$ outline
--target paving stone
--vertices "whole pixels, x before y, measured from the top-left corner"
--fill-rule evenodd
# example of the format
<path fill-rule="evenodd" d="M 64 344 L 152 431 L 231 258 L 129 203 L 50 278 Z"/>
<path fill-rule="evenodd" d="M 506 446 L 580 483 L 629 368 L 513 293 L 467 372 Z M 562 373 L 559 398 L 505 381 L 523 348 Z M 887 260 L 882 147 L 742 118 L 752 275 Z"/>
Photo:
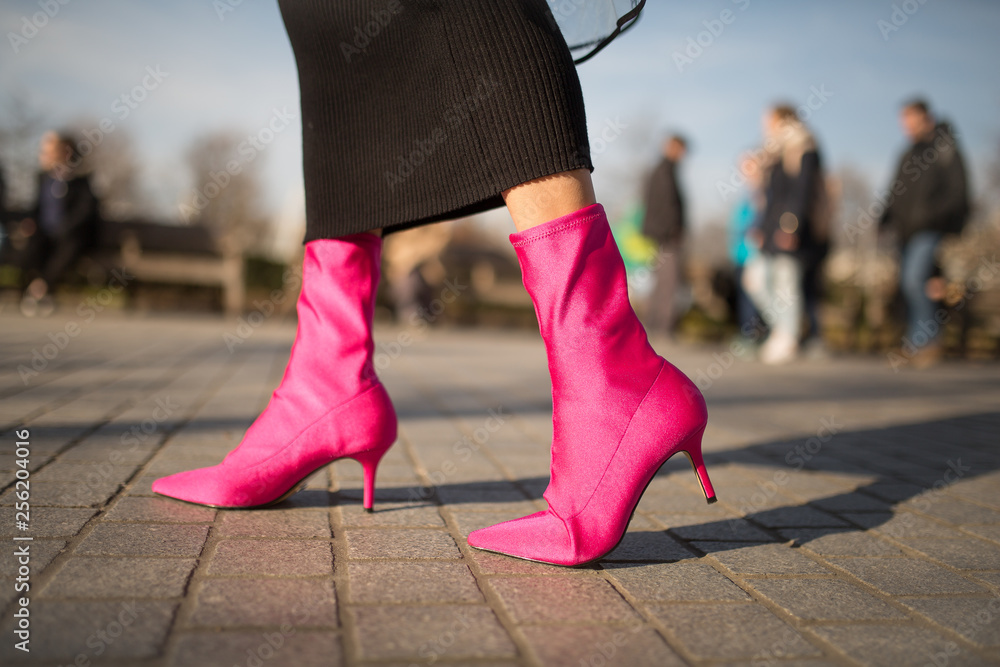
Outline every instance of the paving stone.
<path fill-rule="evenodd" d="M 21 468 L 18 462 L 22 458 L 16 457 L 13 451 L 0 451 L 0 471 L 13 472 Z M 35 471 L 50 461 L 53 457 L 46 455 L 42 455 L 36 452 L 32 452 L 28 460 L 27 467 L 28 471 Z"/>
<path fill-rule="evenodd" d="M 607 664 L 644 665 L 677 663 L 672 648 L 697 665 L 935 664 L 934 641 L 963 643 L 961 654 L 947 657 L 947 667 L 1000 660 L 993 628 L 984 624 L 978 649 L 951 630 L 1000 593 L 1000 449 L 999 377 L 975 366 L 943 365 L 931 381 L 883 373 L 861 357 L 775 368 L 735 363 L 708 396 L 713 416 L 706 451 L 721 503 L 706 505 L 685 459 L 674 457 L 648 487 L 624 542 L 608 559 L 586 568 L 560 568 L 470 549 L 458 535 L 543 508 L 553 423 L 544 349 L 536 334 L 436 331 L 383 373 L 400 413 L 405 446 L 393 447 L 380 467 L 375 516 L 361 513 L 360 467 L 353 460 L 330 466 L 308 480 L 308 489 L 267 510 L 216 512 L 152 495 L 150 483 L 163 474 L 215 463 L 235 446 L 266 400 L 294 335 L 294 324 L 270 321 L 231 355 L 218 340 L 232 325 L 213 318 L 128 318 L 109 313 L 93 323 L 38 386 L 0 379 L 4 410 L 33 415 L 33 573 L 48 564 L 32 604 L 119 603 L 133 595 L 193 598 L 182 605 L 177 633 L 148 657 L 83 655 L 111 666 L 246 664 L 267 638 L 282 637 L 281 620 L 296 628 L 261 665 L 336 664 L 346 657 L 389 667 L 437 662 L 451 667 Z M 148 417 L 149 397 L 168 395 L 199 411 L 165 442 L 162 429 L 132 451 L 121 452 L 120 432 Z M 370 602 L 348 604 L 349 630 L 339 629 L 330 558 L 331 525 L 346 556 L 336 577 L 352 592 L 350 564 L 384 566 L 366 573 Z M 832 407 L 847 427 L 800 471 L 792 471 L 784 458 Z M 1 313 L 0 347 L 22 356 L 51 330 L 51 323 Z M 460 461 L 451 445 L 480 426 L 486 409 L 500 405 L 513 417 L 473 459 Z M 424 499 L 409 453 L 433 474 L 451 459 L 458 468 Z M 693 374 L 713 363 L 712 351 L 686 347 L 669 350 Z M 940 492 L 926 492 L 958 457 L 976 472 Z M 475 598 L 447 592 L 455 571 L 421 573 L 423 564 L 457 566 Z M 740 590 L 708 564 L 740 576 L 753 595 L 731 600 L 715 589 Z M 481 584 L 504 619 L 517 619 L 517 648 L 478 591 Z M 0 497 L 0 530 L 10 531 L 12 495 Z M 0 452 L 0 487 L 13 481 L 10 452 Z M 613 638 L 646 619 L 651 624 L 620 647 Z M 776 617 L 799 618 L 810 646 Z M 0 549 L 1 577 L 15 572 L 16 561 Z M 832 645 L 812 634 L 812 628 L 842 633 Z M 889 561 L 896 572 L 861 567 L 865 560 Z M 55 554 L 81 530 L 77 553 Z M 483 616 L 463 622 L 448 610 L 474 610 Z M 638 617 L 623 597 L 656 611 Z M 306 553 L 323 544 L 323 570 Z M 781 471 L 789 475 L 773 495 L 766 493 Z M 76 655 L 41 660 L 44 665 L 69 664 Z M 884 604 L 878 578 L 897 599 Z M 377 330 L 383 345 L 399 333 Z M 199 578 L 189 578 L 195 560 L 203 565 Z M 10 600 L 12 587 L 2 586 L 0 604 Z M 310 636 L 299 650 L 284 642 Z M 416 599 L 413 604 L 382 604 L 389 599 Z M 87 433 L 109 414 L 114 422 Z M 312 597 L 310 615 L 296 608 Z M 842 566 L 858 567 L 865 584 Z M 493 460 L 519 480 L 509 482 Z M 208 532 L 212 551 L 201 554 Z"/>
<path fill-rule="evenodd" d="M 787 658 L 798 658 L 822 655 L 821 651 L 809 643 L 796 631 L 758 604 L 649 605 L 648 609 L 661 623 L 670 637 L 699 659 L 728 660 L 752 658 L 757 665 L 776 656 Z"/>
<path fill-rule="evenodd" d="M 838 559 L 834 565 L 847 571 L 862 580 L 890 595 L 920 595 L 970 593 L 985 593 L 985 589 L 947 570 L 932 563 L 911 558 L 856 558 L 854 559 Z"/>
<path fill-rule="evenodd" d="M 225 511 L 220 512 L 217 527 L 219 534 L 226 537 L 307 538 L 329 538 L 331 534 L 329 515 L 326 511 L 317 511 L 296 509 L 292 510 L 267 510 Z"/>
<path fill-rule="evenodd" d="M 348 563 L 351 601 L 357 603 L 482 602 L 484 597 L 466 564 L 459 562 L 404 561 L 394 562 L 362 562 Z"/>
<path fill-rule="evenodd" d="M 452 537 L 447 533 L 437 530 L 409 529 L 352 529 L 346 531 L 348 546 L 348 557 L 358 559 L 456 559 L 462 557 Z"/>
<path fill-rule="evenodd" d="M 41 592 L 40 598 L 88 598 L 93 599 L 116 598 L 160 598 L 181 597 L 184 593 L 188 579 L 196 564 L 195 559 L 125 558 L 109 558 L 75 557 L 68 560 Z"/>
<path fill-rule="evenodd" d="M 905 614 L 848 582 L 834 579 L 796 578 L 792 579 L 756 579 L 749 582 L 757 591 L 796 617 L 808 620 L 860 620 L 905 619 Z"/>
<path fill-rule="evenodd" d="M 810 501 L 810 504 L 823 510 L 836 513 L 847 512 L 874 512 L 891 513 L 892 506 L 889 502 L 861 492 L 852 492 L 824 498 L 820 498 Z"/>
<path fill-rule="evenodd" d="M 45 506 L 60 507 L 99 507 L 118 492 L 120 485 L 116 482 L 106 482 L 98 484 L 51 482 L 32 482 L 31 487 L 31 507 L 36 508 Z M 13 488 L 0 496 L 0 506 L 14 506 L 16 501 Z"/>
<path fill-rule="evenodd" d="M 170 500 L 162 498 L 141 498 L 123 497 L 101 518 L 106 521 L 191 523 L 210 522 L 214 519 L 216 513 L 214 509 Z"/>
<path fill-rule="evenodd" d="M 849 523 L 830 514 L 808 506 L 800 506 L 796 507 L 783 507 L 752 514 L 752 520 L 764 526 L 773 528 L 790 527 L 834 527 L 849 526 Z"/>
<path fill-rule="evenodd" d="M 118 466 L 129 469 L 133 472 L 137 466 L 145 462 L 156 449 L 156 444 L 148 441 L 144 443 L 130 443 L 127 447 L 120 442 L 120 434 L 112 443 L 93 443 L 96 433 L 83 442 L 73 447 L 59 456 L 59 462 L 64 463 L 89 463 L 93 465 L 97 465 L 106 470 L 108 465 Z"/>
<path fill-rule="evenodd" d="M 423 504 L 380 502 L 376 501 L 373 513 L 365 512 L 360 504 L 356 505 L 341 505 L 333 510 L 341 512 L 341 524 L 347 527 L 442 527 L 444 523 L 435 505 Z"/>
<path fill-rule="evenodd" d="M 818 575 L 829 574 L 829 570 L 786 544 L 758 544 L 743 546 L 738 543 L 712 542 L 696 542 L 692 545 L 713 557 L 730 570 L 736 573 L 746 575 Z"/>
<path fill-rule="evenodd" d="M 899 512 L 893 515 L 889 515 L 878 513 L 858 514 L 854 513 L 846 513 L 842 515 L 853 523 L 873 532 L 898 540 L 918 538 L 947 539 L 953 539 L 962 537 L 961 533 L 938 522 L 910 512 Z"/>
<path fill-rule="evenodd" d="M 152 658 L 160 652 L 173 618 L 177 603 L 160 601 L 72 602 L 40 600 L 31 604 L 31 660 L 56 660 L 69 663 L 82 659 L 91 662 L 97 660 L 99 655 L 101 660 Z M 0 644 L 0 662 L 11 662 L 24 658 L 24 653 L 14 648 L 14 641 L 5 641 Z M 4 623 L 3 636 L 13 638 L 13 618 Z M 100 637 L 97 632 L 103 632 L 107 640 Z"/>
<path fill-rule="evenodd" d="M 805 548 L 822 556 L 832 557 L 849 556 L 853 557 L 902 555 L 902 550 L 874 534 L 855 531 L 841 531 L 825 529 L 786 529 L 779 531 L 783 538 L 792 540 L 794 545 Z"/>
<path fill-rule="evenodd" d="M 958 633 L 970 641 L 983 646 L 994 647 L 1000 646 L 1000 597 L 989 598 L 908 598 L 901 600 L 903 604 L 933 621 Z"/>
<path fill-rule="evenodd" d="M 99 523 L 76 548 L 75 553 L 79 555 L 132 556 L 140 555 L 151 556 L 189 556 L 196 557 L 200 554 L 207 537 L 209 526 L 202 525 L 129 524 Z"/>
<path fill-rule="evenodd" d="M 138 464 L 128 465 L 116 465 L 107 461 L 83 463 L 67 462 L 61 456 L 57 461 L 48 465 L 32 475 L 33 484 L 39 482 L 57 482 L 73 484 L 84 484 L 90 486 L 100 486 L 108 482 L 119 484 L 125 482 L 138 468 Z"/>
<path fill-rule="evenodd" d="M 437 498 L 434 487 L 425 488 L 411 483 L 388 483 L 378 483 L 376 489 L 375 508 L 379 510 L 384 504 L 435 505 Z M 335 495 L 335 504 L 343 506 L 362 506 L 363 494 L 363 486 L 360 480 L 349 480 L 345 482 L 338 480 L 338 489 Z M 381 477 L 381 467 L 379 476 Z"/>
<path fill-rule="evenodd" d="M 625 628 L 617 627 L 588 626 L 584 627 L 560 626 L 526 627 L 522 630 L 530 647 L 544 665 L 619 665 L 671 667 L 685 665 L 684 661 L 674 652 L 652 628 L 639 623 Z"/>
<path fill-rule="evenodd" d="M 508 482 L 492 483 L 487 482 L 474 484 L 448 484 L 433 488 L 435 495 L 442 503 L 452 505 L 462 505 L 464 509 L 468 510 L 470 505 L 477 504 L 516 503 L 523 502 L 526 498 L 524 493 L 516 486 Z"/>
<path fill-rule="evenodd" d="M 638 622 L 639 618 L 631 607 L 606 580 L 595 577 L 530 576 L 526 577 L 497 577 L 489 580 L 489 584 L 501 599 L 505 607 L 516 623 L 591 623 Z M 560 604 L 553 604 L 553 600 L 559 600 Z"/>
<path fill-rule="evenodd" d="M 516 558 L 473 548 L 469 550 L 469 556 L 484 574 L 527 574 L 561 576 L 588 575 L 593 576 L 597 574 L 597 570 L 593 567 L 569 568 Z"/>
<path fill-rule="evenodd" d="M 16 577 L 19 567 L 19 556 L 15 555 L 15 551 L 20 549 L 24 544 L 28 544 L 30 562 L 29 571 L 32 578 L 37 577 L 66 546 L 66 542 L 61 540 L 31 540 L 16 544 L 11 541 L 10 548 L 0 549 L 0 577 L 12 579 Z"/>
<path fill-rule="evenodd" d="M 154 481 L 162 476 L 158 474 L 145 474 L 131 481 L 125 494 L 127 496 L 150 496 L 160 498 L 164 497 L 153 492 L 151 486 Z"/>
<path fill-rule="evenodd" d="M 959 499 L 939 496 L 928 502 L 921 497 L 904 503 L 903 507 L 912 507 L 923 513 L 949 523 L 958 525 L 973 524 L 1000 524 L 1000 512 L 969 502 Z"/>
<path fill-rule="evenodd" d="M 258 632 L 228 631 L 224 632 L 184 633 L 179 637 L 169 664 L 173 667 L 232 667 L 236 665 L 265 665 L 269 667 L 336 667 L 343 665 L 341 644 L 339 635 L 334 633 L 304 631 L 288 627 L 284 633 L 281 629 Z"/>
<path fill-rule="evenodd" d="M 323 576 L 333 574 L 333 559 L 330 542 L 317 540 L 272 540 L 240 539 L 236 540 L 223 540 L 218 543 L 212 556 L 207 571 L 209 576 L 230 575 L 245 575 L 286 577 L 307 576 Z"/>
<path fill-rule="evenodd" d="M 280 627 L 286 624 L 296 627 L 338 627 L 337 602 L 332 582 L 327 580 L 280 579 L 256 579 L 251 581 L 240 579 L 210 579 L 201 583 L 196 595 L 194 610 L 188 622 L 189 626 L 238 627 L 244 626 L 263 627 Z"/>
<path fill-rule="evenodd" d="M 16 535 L 40 538 L 49 537 L 74 537 L 86 523 L 96 514 L 97 510 L 93 509 L 60 508 L 52 507 L 36 507 L 32 506 L 29 515 L 29 531 L 16 530 L 15 523 L 15 511 L 14 507 L 0 508 L 0 535 L 5 537 Z"/>
<path fill-rule="evenodd" d="M 687 562 L 626 565 L 610 563 L 604 566 L 611 576 L 631 595 L 640 600 L 669 601 L 743 601 L 750 598 L 742 589 L 725 576 L 706 563 L 687 561 Z"/>
<path fill-rule="evenodd" d="M 895 503 L 907 500 L 923 492 L 926 488 L 911 483 L 884 481 L 880 481 L 865 486 L 861 490 L 891 503 Z"/>
<path fill-rule="evenodd" d="M 894 625 L 888 632 L 885 625 L 863 625 L 854 624 L 846 626 L 813 626 L 812 631 L 835 646 L 840 651 L 859 663 L 879 667 L 897 667 L 901 665 L 984 665 L 991 664 L 961 649 L 953 640 L 922 627 Z"/>
<path fill-rule="evenodd" d="M 996 543 L 1000 543 L 1000 525 L 967 525 L 962 527 L 964 531 Z"/>
<path fill-rule="evenodd" d="M 905 540 L 906 545 L 923 553 L 933 559 L 959 569 L 1000 569 L 1000 550 L 997 546 L 981 540 L 971 539 L 945 540 L 927 540 Z"/>
<path fill-rule="evenodd" d="M 759 542 L 774 541 L 770 535 L 744 519 L 732 519 L 704 522 L 702 518 L 696 515 L 667 515 L 658 513 L 652 515 L 674 534 L 686 540 L 715 541 L 755 541 Z"/>
<path fill-rule="evenodd" d="M 601 560 L 610 562 L 617 561 L 674 561 L 691 558 L 694 554 L 685 547 L 662 531 L 634 531 L 630 530 L 624 535 L 622 540 L 614 550 Z"/>
<path fill-rule="evenodd" d="M 1000 572 L 980 572 L 969 573 L 976 579 L 982 581 L 1000 591 Z"/>
<path fill-rule="evenodd" d="M 418 606 L 395 605 L 391 606 L 355 606 L 349 610 L 354 619 L 355 640 L 360 648 L 360 657 L 365 660 L 408 659 L 426 664 L 433 662 L 467 659 L 511 658 L 516 656 L 517 649 L 505 630 L 489 607 L 477 605 L 450 605 Z"/>

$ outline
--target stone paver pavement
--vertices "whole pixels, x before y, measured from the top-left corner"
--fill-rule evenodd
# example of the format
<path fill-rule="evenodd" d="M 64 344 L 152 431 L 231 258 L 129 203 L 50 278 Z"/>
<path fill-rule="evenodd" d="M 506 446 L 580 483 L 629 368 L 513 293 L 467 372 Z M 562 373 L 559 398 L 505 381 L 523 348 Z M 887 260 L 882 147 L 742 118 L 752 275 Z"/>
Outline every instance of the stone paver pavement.
<path fill-rule="evenodd" d="M 61 335 L 75 316 L 71 311 L 40 321 L 0 313 L 0 589 L 0 664 L 182 666 L 444 665 L 600 667 L 606 665 L 1000 665 L 1000 373 L 997 364 L 948 364 L 923 373 L 894 372 L 879 358 L 845 358 L 772 368 L 732 358 L 724 348 L 662 347 L 662 351 L 703 386 L 711 408 L 705 456 L 721 502 L 707 506 L 685 458 L 669 461 L 650 485 L 621 546 L 595 566 L 569 570 L 471 550 L 464 539 L 473 529 L 544 508 L 551 406 L 544 351 L 537 336 L 526 332 L 378 329 L 378 365 L 401 418 L 400 438 L 379 469 L 375 514 L 362 513 L 360 465 L 343 460 L 314 475 L 305 490 L 270 510 L 216 511 L 154 496 L 149 485 L 158 476 L 217 462 L 235 445 L 278 383 L 294 332 L 291 322 L 267 322 L 241 337 L 233 320 L 100 315 L 72 337 Z M 17 479 L 31 473 L 28 530 L 19 529 Z M 30 654 L 16 649 L 21 597 L 28 597 Z M 28 459 L 22 466 L 15 443 L 27 429 Z M 31 556 L 26 577 L 15 551 L 27 545 Z"/>

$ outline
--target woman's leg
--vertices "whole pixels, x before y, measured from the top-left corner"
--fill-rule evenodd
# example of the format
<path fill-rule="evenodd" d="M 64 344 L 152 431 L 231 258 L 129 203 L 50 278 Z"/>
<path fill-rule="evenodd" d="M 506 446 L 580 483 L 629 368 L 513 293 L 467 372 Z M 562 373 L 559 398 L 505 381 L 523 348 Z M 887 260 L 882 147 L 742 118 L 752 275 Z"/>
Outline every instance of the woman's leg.
<path fill-rule="evenodd" d="M 682 450 L 692 458 L 709 502 L 715 499 L 701 457 L 701 436 L 708 418 L 703 398 L 696 385 L 652 350 L 629 301 L 625 268 L 602 206 L 595 203 L 588 171 L 575 171 L 533 181 L 503 193 L 519 232 L 511 235 L 526 288 L 534 304 L 551 374 L 554 424 L 551 452 L 551 479 L 544 496 L 550 507 L 545 511 L 473 532 L 467 540 L 473 547 L 561 565 L 578 565 L 601 557 L 613 549 L 623 535 L 633 510 L 648 482 L 666 459 Z"/>
<path fill-rule="evenodd" d="M 520 232 L 579 210 L 597 202 L 590 173 L 586 168 L 546 176 L 523 183 L 505 191 L 502 194 L 516 228 Z"/>

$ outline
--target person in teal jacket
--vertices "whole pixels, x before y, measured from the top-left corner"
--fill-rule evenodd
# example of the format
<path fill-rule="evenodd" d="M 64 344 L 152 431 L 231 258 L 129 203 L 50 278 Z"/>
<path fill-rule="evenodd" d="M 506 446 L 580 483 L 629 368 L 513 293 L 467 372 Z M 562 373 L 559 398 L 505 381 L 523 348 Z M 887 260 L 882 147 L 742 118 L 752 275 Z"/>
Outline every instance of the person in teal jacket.
<path fill-rule="evenodd" d="M 760 210 L 760 165 L 751 152 L 747 152 L 740 157 L 739 170 L 746 180 L 746 186 L 735 206 L 729 220 L 729 255 L 734 267 L 734 274 L 736 293 L 736 316 L 740 337 L 746 340 L 756 340 L 760 334 L 759 329 L 762 323 L 753 302 L 743 287 L 743 268 L 757 251 L 756 246 L 748 239 L 748 235 L 753 227 Z"/>

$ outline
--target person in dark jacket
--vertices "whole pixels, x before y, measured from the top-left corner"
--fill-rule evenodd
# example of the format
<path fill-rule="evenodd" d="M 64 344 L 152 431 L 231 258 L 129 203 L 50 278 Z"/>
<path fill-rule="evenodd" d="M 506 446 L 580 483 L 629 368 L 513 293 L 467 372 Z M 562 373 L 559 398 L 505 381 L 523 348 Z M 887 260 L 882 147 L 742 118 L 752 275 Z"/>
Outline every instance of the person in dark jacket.
<path fill-rule="evenodd" d="M 76 168 L 80 160 L 75 141 L 68 135 L 48 131 L 41 139 L 39 157 L 38 196 L 32 214 L 21 223 L 21 231 L 28 238 L 21 264 L 23 279 L 27 284 L 21 304 L 22 313 L 27 316 L 50 314 L 53 309 L 52 290 L 79 258 L 94 242 L 97 228 L 98 204 L 86 175 L 78 174 Z"/>
<path fill-rule="evenodd" d="M 927 296 L 926 286 L 934 271 L 936 250 L 944 235 L 961 233 L 970 211 L 965 164 L 952 128 L 947 122 L 937 122 L 926 101 L 918 99 L 903 105 L 900 118 L 902 127 L 911 144 L 901 157 L 895 178 L 889 189 L 892 197 L 882 217 L 882 227 L 895 231 L 901 245 L 900 287 L 907 309 L 907 330 L 902 347 L 903 354 L 911 358 L 915 367 L 927 366 L 938 360 L 942 354 L 939 342 L 941 327 L 935 317 L 936 303 Z"/>
<path fill-rule="evenodd" d="M 658 249 L 654 267 L 654 285 L 647 312 L 648 329 L 671 335 L 675 324 L 675 294 L 680 282 L 680 260 L 681 246 L 686 226 L 684 197 L 677 178 L 677 168 L 687 151 L 687 141 L 679 135 L 672 135 L 663 144 L 663 157 L 649 178 L 645 195 L 645 210 L 641 233 L 657 243 Z"/>
<path fill-rule="evenodd" d="M 816 212 L 822 182 L 821 159 L 815 139 L 799 118 L 793 106 L 781 105 L 775 107 L 765 115 L 764 207 L 751 233 L 760 251 L 744 272 L 744 285 L 772 330 L 760 354 L 761 361 L 771 364 L 787 363 L 798 355 L 799 337 L 804 305 L 803 278 L 807 264 L 816 262 L 814 233 Z"/>

